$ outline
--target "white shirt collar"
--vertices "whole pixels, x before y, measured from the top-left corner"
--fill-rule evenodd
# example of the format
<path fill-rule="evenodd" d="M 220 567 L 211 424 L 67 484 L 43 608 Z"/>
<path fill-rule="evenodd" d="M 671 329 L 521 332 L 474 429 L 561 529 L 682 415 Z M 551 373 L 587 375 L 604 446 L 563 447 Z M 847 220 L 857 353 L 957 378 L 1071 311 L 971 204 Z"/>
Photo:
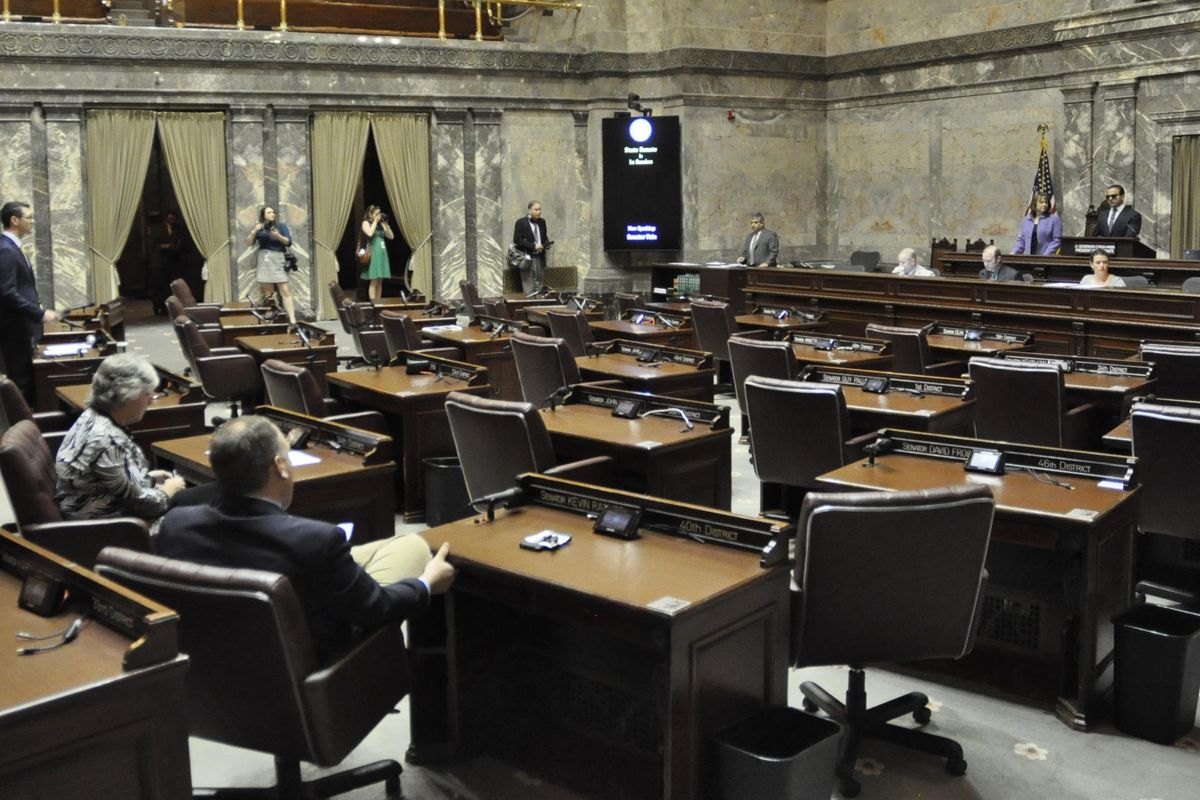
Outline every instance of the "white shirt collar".
<path fill-rule="evenodd" d="M 16 235 L 9 231 L 5 230 L 2 234 L 15 243 L 19 249 L 21 246 L 21 240 Z"/>

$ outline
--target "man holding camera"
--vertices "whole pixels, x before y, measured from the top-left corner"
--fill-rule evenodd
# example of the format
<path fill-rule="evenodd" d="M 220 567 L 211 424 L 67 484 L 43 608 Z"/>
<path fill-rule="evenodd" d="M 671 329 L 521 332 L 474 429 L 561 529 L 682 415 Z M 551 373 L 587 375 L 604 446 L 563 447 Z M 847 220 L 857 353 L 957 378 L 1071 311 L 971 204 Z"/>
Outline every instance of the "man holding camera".
<path fill-rule="evenodd" d="M 554 242 L 548 238 L 546 221 L 542 217 L 542 204 L 535 200 L 528 204 L 528 215 L 517 220 L 514 227 L 513 246 L 527 255 L 518 271 L 521 277 L 522 291 L 526 294 L 532 294 L 542 290 L 546 265 L 546 251 Z"/>

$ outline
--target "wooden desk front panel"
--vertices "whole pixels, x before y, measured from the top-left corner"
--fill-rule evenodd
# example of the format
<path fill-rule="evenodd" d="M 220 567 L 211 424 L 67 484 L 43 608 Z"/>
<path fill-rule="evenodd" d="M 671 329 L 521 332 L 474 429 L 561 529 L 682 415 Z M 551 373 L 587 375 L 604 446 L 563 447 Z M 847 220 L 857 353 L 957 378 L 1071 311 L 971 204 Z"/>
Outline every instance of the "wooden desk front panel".
<path fill-rule="evenodd" d="M 590 796 L 620 792 L 623 797 L 706 798 L 715 794 L 713 733 L 765 705 L 786 702 L 788 575 L 785 569 L 760 570 L 754 554 L 652 533 L 638 540 L 624 541 L 592 534 L 586 517 L 529 505 L 514 513 L 501 513 L 493 524 L 475 525 L 470 518 L 422 533 L 433 548 L 448 540 L 458 576 L 446 603 L 448 640 L 439 636 L 429 618 L 410 622 L 414 675 L 412 739 L 416 752 L 485 749 L 576 781 L 598 781 L 585 789 Z M 525 535 L 547 528 L 572 533 L 572 544 L 552 554 L 521 550 L 517 544 Z M 676 597 L 690 604 L 673 616 L 648 607 L 662 597 Z M 448 730 L 454 738 L 449 743 L 438 739 Z"/>
<path fill-rule="evenodd" d="M 971 435 L 974 429 L 975 401 L 950 396 L 928 395 L 921 397 L 893 390 L 882 394 L 868 392 L 857 386 L 841 385 L 850 416 L 852 432 L 856 435 L 886 428 L 892 428 L 950 434 Z"/>
<path fill-rule="evenodd" d="M 141 421 L 129 427 L 129 431 L 135 441 L 147 456 L 151 456 L 151 446 L 155 441 L 199 435 L 205 431 L 204 416 L 206 405 L 204 401 L 181 403 L 182 395 L 172 393 L 165 396 L 153 399 Z M 77 384 L 59 387 L 56 391 L 61 406 L 71 413 L 78 414 L 85 408 L 85 402 L 90 390 L 90 384 Z"/>
<path fill-rule="evenodd" d="M 658 362 L 660 366 L 652 367 L 637 362 L 634 356 L 622 354 L 607 354 L 596 357 L 581 356 L 575 359 L 584 381 L 617 379 L 623 382 L 629 389 L 653 394 L 700 400 L 711 403 L 713 398 L 713 383 L 715 371 L 712 367 L 703 369 L 679 364 Z"/>
<path fill-rule="evenodd" d="M 56 392 L 59 387 L 80 384 L 90 384 L 95 371 L 103 360 L 99 351 L 93 349 L 79 357 L 46 359 L 39 357 L 40 349 L 35 350 L 33 363 L 35 400 L 33 411 L 37 412 L 58 410 L 59 404 Z"/>
<path fill-rule="evenodd" d="M 321 459 L 320 463 L 292 468 L 295 482 L 293 503 L 288 511 L 295 514 L 335 523 L 354 522 L 354 544 L 394 535 L 395 499 L 393 484 L 394 463 L 364 467 L 359 457 L 317 445 L 308 447 L 304 452 Z M 157 461 L 171 463 L 190 483 L 201 484 L 215 480 L 207 455 L 211 435 L 203 435 L 158 442 L 151 447 Z"/>
<path fill-rule="evenodd" d="M 221 315 L 222 346 L 229 347 L 237 346 L 237 338 L 271 335 L 279 336 L 286 335 L 288 324 L 285 317 L 283 323 L 263 323 L 250 314 Z"/>
<path fill-rule="evenodd" d="M 630 340 L 686 349 L 696 349 L 694 330 L 690 327 L 670 328 L 665 326 L 638 324 L 625 320 L 602 320 L 589 323 L 596 341 L 608 341 L 620 339 Z"/>
<path fill-rule="evenodd" d="M 508 334 L 503 334 L 490 338 L 478 328 L 469 327 L 456 331 L 423 331 L 423 335 L 441 346 L 458 348 L 462 361 L 487 367 L 492 397 L 505 400 L 521 401 L 523 397 L 512 353 Z"/>

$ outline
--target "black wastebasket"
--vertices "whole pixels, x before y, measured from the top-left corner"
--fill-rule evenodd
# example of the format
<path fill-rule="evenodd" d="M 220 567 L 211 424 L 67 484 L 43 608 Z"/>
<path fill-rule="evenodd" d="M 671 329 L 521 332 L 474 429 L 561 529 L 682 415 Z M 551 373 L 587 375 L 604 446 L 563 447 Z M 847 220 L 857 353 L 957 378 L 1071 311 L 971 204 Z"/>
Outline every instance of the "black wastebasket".
<path fill-rule="evenodd" d="M 426 524 L 432 527 L 471 515 L 474 511 L 470 506 L 460 461 L 454 457 L 439 457 L 423 459 L 423 473 L 425 493 L 425 504 Z"/>
<path fill-rule="evenodd" d="M 832 793 L 842 728 L 837 722 L 789 707 L 768 707 L 748 719 L 717 733 L 718 763 L 721 800 L 743 800 L 747 798 L 787 798 L 791 800 L 828 800 Z"/>
<path fill-rule="evenodd" d="M 1115 725 L 1122 731 L 1157 743 L 1172 743 L 1193 727 L 1200 687 L 1200 615 L 1170 607 L 1154 605 L 1138 605 L 1115 617 L 1115 656 L 1114 677 L 1116 701 Z"/>

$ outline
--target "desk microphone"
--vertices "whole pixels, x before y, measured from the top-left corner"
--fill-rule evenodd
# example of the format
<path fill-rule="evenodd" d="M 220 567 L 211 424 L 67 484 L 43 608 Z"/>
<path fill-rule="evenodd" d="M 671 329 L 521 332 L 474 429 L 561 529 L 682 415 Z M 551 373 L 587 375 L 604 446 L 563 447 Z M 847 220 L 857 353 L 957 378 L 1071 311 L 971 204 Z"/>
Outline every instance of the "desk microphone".
<path fill-rule="evenodd" d="M 494 512 L 496 505 L 502 503 L 505 508 L 510 508 L 521 501 L 524 497 L 524 490 L 517 485 L 508 489 L 494 492 L 472 500 L 471 505 L 478 511 L 480 505 L 486 504 L 486 518 L 489 523 L 494 521 Z"/>
<path fill-rule="evenodd" d="M 590 358 L 597 358 L 603 354 L 607 354 L 609 351 L 608 347 L 604 344 L 597 342 L 584 342 L 585 355 Z"/>
<path fill-rule="evenodd" d="M 865 446 L 863 450 L 868 456 L 868 463 L 864 466 L 871 467 L 875 467 L 875 457 L 890 452 L 894 445 L 894 441 L 886 437 L 879 437 L 873 442 Z"/>
<path fill-rule="evenodd" d="M 563 402 L 571 396 L 572 390 L 569 385 L 564 385 L 556 389 L 540 402 L 538 408 L 544 408 L 548 402 L 550 411 L 555 411 L 557 403 Z"/>
<path fill-rule="evenodd" d="M 640 417 L 660 416 L 679 417 L 683 422 L 685 426 L 681 432 L 685 432 L 694 430 L 694 425 L 685 411 L 678 407 L 668 407 L 670 408 L 655 409 L 643 412 Z"/>
<path fill-rule="evenodd" d="M 384 362 L 379 356 L 376 350 L 372 349 L 367 356 L 367 360 L 375 372 L 381 371 Z"/>

